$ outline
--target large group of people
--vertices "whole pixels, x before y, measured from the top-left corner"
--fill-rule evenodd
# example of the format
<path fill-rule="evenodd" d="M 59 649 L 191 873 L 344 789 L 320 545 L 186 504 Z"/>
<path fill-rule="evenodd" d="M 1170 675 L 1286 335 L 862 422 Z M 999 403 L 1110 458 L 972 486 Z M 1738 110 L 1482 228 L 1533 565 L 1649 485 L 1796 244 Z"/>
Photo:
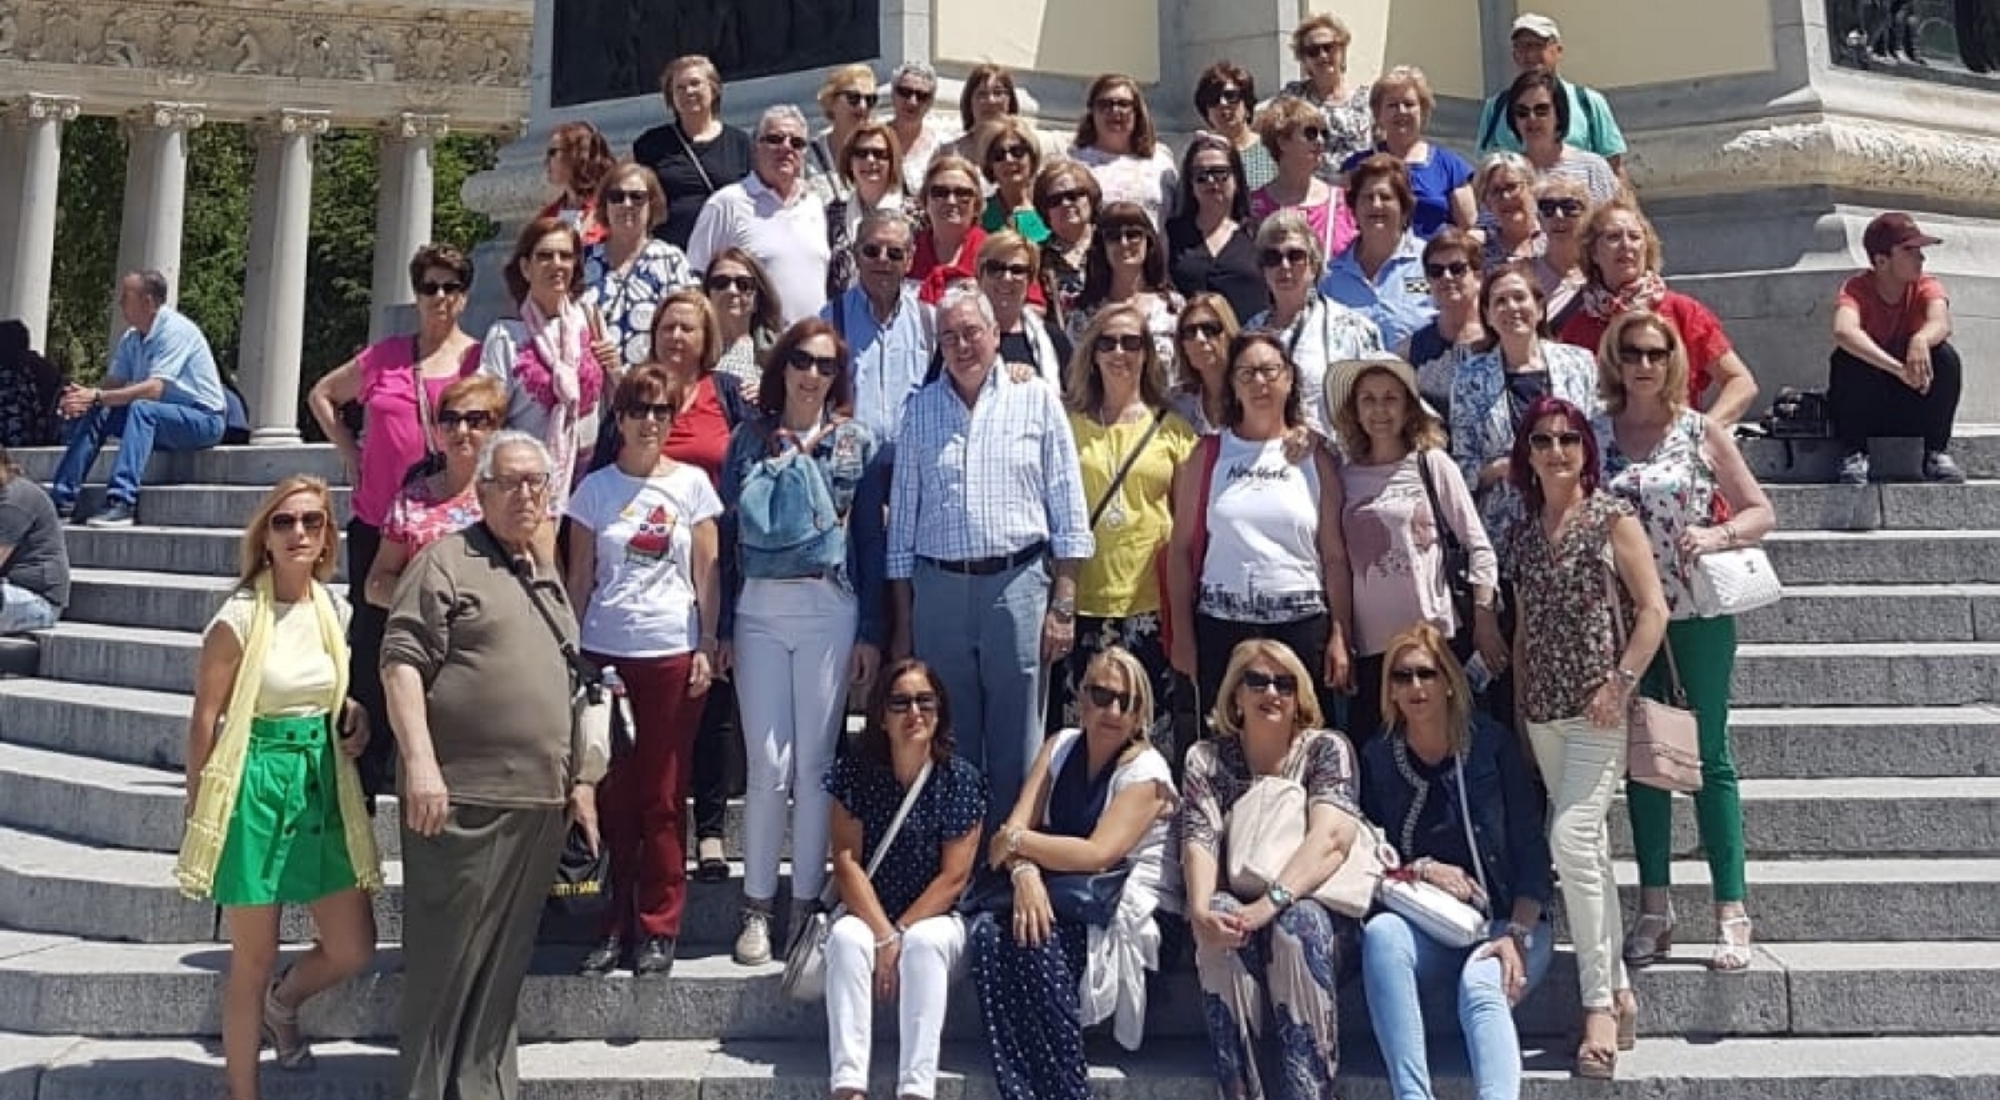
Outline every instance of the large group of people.
<path fill-rule="evenodd" d="M 1542 15 L 1513 24 L 1518 78 L 1487 106 L 1475 162 L 1424 136 L 1434 99 L 1418 69 L 1352 82 L 1341 20 L 1314 14 L 1291 37 L 1304 77 L 1260 105 L 1250 75 L 1225 62 L 1201 72 L 1193 103 L 1209 126 L 1175 157 L 1135 79 L 1102 75 L 1070 144 L 1024 120 L 1012 73 L 984 65 L 965 83 L 959 137 L 929 122 L 940 82 L 926 66 L 833 69 L 816 102 L 825 129 L 778 105 L 744 133 L 721 120 L 721 76 L 704 57 L 676 59 L 660 77 L 671 118 L 620 159 L 586 122 L 559 126 L 547 147 L 552 203 L 523 229 L 501 273 L 516 310 L 477 338 L 459 326 L 474 267 L 457 249 L 426 245 L 409 263 L 419 329 L 370 346 L 316 384 L 308 403 L 354 483 L 346 545 L 351 600 L 329 587 L 338 538 L 328 487 L 296 477 L 272 490 L 244 530 L 240 582 L 204 635 L 189 736 L 184 888 L 227 907 L 233 954 L 223 1013 L 229 1096 L 253 1100 L 260 1036 L 288 1069 L 310 1065 L 298 1005 L 367 964 L 375 794 L 401 796 L 406 970 L 398 1097 L 512 1094 L 515 1007 L 550 877 L 572 836 L 610 862 L 610 904 L 578 970 L 671 980 L 690 880 L 728 877 L 723 832 L 732 737 L 746 758 L 737 963 L 770 964 L 831 884 L 843 907 L 825 947 L 831 1095 L 865 1093 L 875 1003 L 898 1006 L 898 1096 L 930 1098 L 953 975 L 970 969 L 1000 1094 L 1013 1100 L 1087 1097 L 1083 1031 L 1104 1023 L 1128 1049 L 1143 1042 L 1148 977 L 1189 937 L 1223 1096 L 1330 1097 L 1338 1064 L 1337 985 L 1358 972 L 1396 1096 L 1430 1096 L 1422 1010 L 1433 988 L 1453 997 L 1481 1097 L 1517 1097 L 1522 1063 L 1510 1011 L 1549 971 L 1558 898 L 1577 954 L 1580 1077 L 1610 1077 L 1634 1034 L 1635 972 L 1671 953 L 1669 795 L 1627 785 L 1641 911 L 1621 919 L 1606 815 L 1625 775 L 1627 713 L 1636 696 L 1683 699 L 1699 721 L 1698 822 L 1720 930 L 1707 965 L 1728 974 L 1751 964 L 1742 824 L 1727 724 L 1736 627 L 1691 594 L 1702 555 L 1756 545 L 1775 520 L 1732 435 L 1758 388 L 1712 312 L 1664 282 L 1659 238 L 1622 176 L 1623 140 L 1601 95 L 1559 77 L 1560 30 Z M 105 384 L 61 393 L 76 439 L 47 495 L 0 457 L 0 629 L 47 627 L 68 598 L 59 531 L 102 436 L 125 437 L 100 523 L 131 522 L 148 448 L 212 445 L 225 404 L 205 342 L 150 272 L 120 282 L 127 332 Z M 1871 267 L 1840 290 L 1833 383 L 1850 479 L 1866 480 L 1868 435 L 1923 434 L 1927 476 L 1944 481 L 1959 372 L 1943 288 L 1921 272 L 1927 237 L 1907 215 L 1885 215 L 1866 235 Z M 1387 847 L 1409 875 L 1479 910 L 1485 934 L 1450 944 L 1340 882 Z M 1305 814 L 1255 876 L 1230 842 L 1279 781 Z M 610 665 L 630 707 L 629 744 L 614 754 L 577 718 Z M 276 970 L 278 905 L 312 904 L 321 940 L 284 972 Z"/>

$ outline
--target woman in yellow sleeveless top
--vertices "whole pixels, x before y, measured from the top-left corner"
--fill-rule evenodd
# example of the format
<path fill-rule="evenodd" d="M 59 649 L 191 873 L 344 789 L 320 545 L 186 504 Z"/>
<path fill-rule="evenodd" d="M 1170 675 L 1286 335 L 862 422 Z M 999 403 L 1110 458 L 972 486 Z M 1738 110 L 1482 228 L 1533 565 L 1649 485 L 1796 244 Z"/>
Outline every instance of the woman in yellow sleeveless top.
<path fill-rule="evenodd" d="M 365 967 L 374 950 L 375 930 L 368 895 L 382 886 L 379 864 L 354 762 L 369 738 L 364 712 L 347 697 L 347 605 L 323 583 L 333 574 L 335 530 L 330 493 L 319 479 L 295 476 L 278 484 L 264 499 L 242 534 L 238 586 L 210 623 L 200 652 L 186 757 L 189 820 L 175 874 L 183 893 L 225 906 L 232 953 L 221 1013 L 229 1100 L 256 1100 L 259 1040 L 269 1040 L 283 1069 L 310 1069 L 313 1059 L 296 1023 L 299 1004 Z M 313 948 L 275 981 L 281 907 L 287 903 L 309 904 L 320 935 Z"/>

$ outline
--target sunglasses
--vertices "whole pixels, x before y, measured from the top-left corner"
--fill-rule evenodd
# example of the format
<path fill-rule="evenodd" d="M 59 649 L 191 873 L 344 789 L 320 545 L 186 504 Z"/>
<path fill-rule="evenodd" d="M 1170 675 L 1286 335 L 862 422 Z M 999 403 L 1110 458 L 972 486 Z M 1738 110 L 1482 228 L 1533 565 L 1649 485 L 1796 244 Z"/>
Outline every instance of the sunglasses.
<path fill-rule="evenodd" d="M 1016 142 L 1001 146 L 996 146 L 989 150 L 987 158 L 989 162 L 1000 161 L 1023 161 L 1031 159 L 1034 150 L 1027 144 Z"/>
<path fill-rule="evenodd" d="M 931 201 L 948 202 L 971 202 L 979 198 L 979 192 L 972 188 L 943 185 L 934 185 L 927 189 L 927 196 Z"/>
<path fill-rule="evenodd" d="M 1218 322 L 1195 322 L 1184 326 L 1180 329 L 1178 334 L 1181 340 L 1189 340 L 1199 337 L 1217 341 L 1223 334 L 1225 328 Z"/>
<path fill-rule="evenodd" d="M 1145 228 L 1134 225 L 1103 229 L 1102 232 L 1108 241 L 1126 244 L 1147 241 L 1149 237 L 1149 233 Z"/>
<path fill-rule="evenodd" d="M 892 713 L 903 714 L 916 711 L 926 714 L 934 714 L 938 707 L 938 698 L 934 693 L 925 692 L 914 694 L 897 693 L 889 695 L 886 700 L 887 710 Z"/>
<path fill-rule="evenodd" d="M 1575 218 L 1581 216 L 1585 209 L 1585 204 L 1581 201 L 1571 198 L 1543 199 L 1537 201 L 1537 208 L 1542 217 L 1556 217 Z"/>
<path fill-rule="evenodd" d="M 444 410 L 437 415 L 438 425 L 447 430 L 462 426 L 469 430 L 480 430 L 494 427 L 497 418 L 490 412 L 483 410 L 460 411 L 456 410 Z"/>
<path fill-rule="evenodd" d="M 881 260 L 885 258 L 891 262 L 901 263 L 908 258 L 908 250 L 903 247 L 870 242 L 860 245 L 859 252 L 862 257 L 869 260 Z"/>
<path fill-rule="evenodd" d="M 898 98 L 915 103 L 929 103 L 933 98 L 934 93 L 920 89 L 906 86 L 895 86 L 892 93 Z"/>
<path fill-rule="evenodd" d="M 815 371 L 822 377 L 831 378 L 839 371 L 840 365 L 837 357 L 825 356 L 816 356 L 800 348 L 794 348 L 788 355 L 786 361 L 789 369 L 802 372 Z"/>
<path fill-rule="evenodd" d="M 1316 43 L 1308 43 L 1302 49 L 1303 56 L 1317 60 L 1329 58 L 1341 49 L 1340 44 L 1330 41 L 1323 41 Z"/>
<path fill-rule="evenodd" d="M 1389 671 L 1389 678 L 1393 683 L 1409 685 L 1419 682 L 1428 683 L 1437 680 L 1442 674 L 1438 668 L 1426 666 L 1396 668 Z"/>
<path fill-rule="evenodd" d="M 1328 139 L 1328 131 L 1322 127 L 1314 126 L 1305 126 L 1296 133 L 1299 138 L 1309 144 L 1322 143 Z"/>
<path fill-rule="evenodd" d="M 1264 268 L 1274 268 L 1288 266 L 1304 266 L 1311 263 L 1312 254 L 1304 248 L 1291 248 L 1287 249 L 1265 249 L 1260 252 L 1259 257 L 1260 266 Z"/>
<path fill-rule="evenodd" d="M 605 200 L 607 204 L 612 206 L 635 205 L 648 205 L 650 197 L 645 189 L 615 189 L 605 191 Z"/>
<path fill-rule="evenodd" d="M 873 92 L 865 93 L 849 90 L 838 93 L 840 99 L 851 107 L 866 107 L 871 109 L 875 107 L 879 101 L 879 95 Z"/>
<path fill-rule="evenodd" d="M 418 283 L 415 288 L 420 297 L 430 297 L 442 295 L 457 295 L 465 290 L 464 284 L 457 281 L 447 281 L 441 282 L 425 280 Z"/>
<path fill-rule="evenodd" d="M 1512 110 L 1512 116 L 1517 119 L 1542 118 L 1553 117 L 1555 109 L 1553 103 L 1540 103 L 1531 105 L 1523 104 L 1514 106 Z"/>
<path fill-rule="evenodd" d="M 1298 689 L 1299 682 L 1297 677 L 1289 673 L 1273 674 L 1254 669 L 1244 671 L 1240 685 L 1254 693 L 1263 693 L 1275 689 L 1279 696 L 1287 698 L 1293 697 Z"/>
<path fill-rule="evenodd" d="M 547 249 L 537 249 L 530 254 L 535 262 L 546 263 L 566 263 L 573 262 L 576 256 L 575 252 L 571 250 Z"/>
<path fill-rule="evenodd" d="M 1088 192 L 1081 189 L 1072 189 L 1053 193 L 1048 196 L 1046 201 L 1051 208 L 1081 203 L 1089 197 Z"/>
<path fill-rule="evenodd" d="M 676 407 L 672 404 L 660 403 L 631 403 L 622 409 L 623 415 L 629 419 L 665 422 L 670 422 L 677 413 Z"/>
<path fill-rule="evenodd" d="M 1137 105 L 1137 101 L 1133 99 L 1108 97 L 1094 100 L 1091 105 L 1093 110 L 1109 113 L 1126 113 L 1135 112 Z"/>
<path fill-rule="evenodd" d="M 1530 433 L 1529 440 L 1532 448 L 1537 451 L 1550 451 L 1559 448 L 1567 450 L 1579 447 L 1582 442 L 1582 435 L 1574 430 L 1553 433 L 1541 432 Z"/>
<path fill-rule="evenodd" d="M 1628 345 L 1620 345 L 1617 352 L 1620 362 L 1627 365 L 1637 365 L 1642 363 L 1656 367 L 1665 365 L 1671 357 L 1671 350 L 1667 348 L 1644 348 Z"/>
<path fill-rule="evenodd" d="M 1106 354 L 1119 351 L 1136 354 L 1143 351 L 1147 342 L 1147 337 L 1137 334 L 1102 334 L 1095 338 L 1094 346 L 1097 353 Z"/>
<path fill-rule="evenodd" d="M 1219 105 L 1237 105 L 1243 102 L 1244 96 L 1240 89 L 1232 86 L 1224 88 L 1215 93 L 1214 102 Z"/>
<path fill-rule="evenodd" d="M 301 528 L 308 534 L 316 534 L 324 530 L 328 521 L 327 512 L 315 510 L 300 513 L 286 512 L 273 513 L 268 520 L 268 525 L 271 531 L 282 534 L 290 533 Z"/>
<path fill-rule="evenodd" d="M 1215 185 L 1230 181 L 1233 173 L 1226 167 L 1220 168 L 1207 168 L 1199 170 L 1194 174 L 1195 181 L 1202 185 Z"/>
<path fill-rule="evenodd" d="M 982 264 L 981 271 L 984 276 L 993 278 L 1006 277 L 1016 279 L 1027 279 L 1031 273 L 1030 265 L 1023 263 L 1011 263 L 995 260 Z"/>
<path fill-rule="evenodd" d="M 747 295 L 755 294 L 757 287 L 756 280 L 750 276 L 710 275 L 705 282 L 706 289 L 711 292 L 721 292 L 731 290 Z"/>
<path fill-rule="evenodd" d="M 1115 706 L 1121 712 L 1129 713 L 1133 705 L 1133 698 L 1130 692 L 1120 691 L 1102 684 L 1088 683 L 1082 686 L 1082 693 L 1093 706 L 1103 709 L 1109 709 Z"/>
<path fill-rule="evenodd" d="M 783 146 L 795 151 L 801 151 L 807 147 L 808 140 L 803 136 L 774 133 L 766 133 L 759 136 L 758 141 L 768 146 L 778 147 Z"/>
<path fill-rule="evenodd" d="M 850 160 L 887 163 L 890 159 L 890 153 L 888 149 L 878 146 L 865 146 L 851 149 L 849 153 Z"/>
<path fill-rule="evenodd" d="M 1424 269 L 1426 276 L 1431 279 L 1450 278 L 1461 278 L 1472 270 L 1471 265 L 1464 261 L 1454 261 L 1449 263 L 1437 264 L 1425 264 Z"/>

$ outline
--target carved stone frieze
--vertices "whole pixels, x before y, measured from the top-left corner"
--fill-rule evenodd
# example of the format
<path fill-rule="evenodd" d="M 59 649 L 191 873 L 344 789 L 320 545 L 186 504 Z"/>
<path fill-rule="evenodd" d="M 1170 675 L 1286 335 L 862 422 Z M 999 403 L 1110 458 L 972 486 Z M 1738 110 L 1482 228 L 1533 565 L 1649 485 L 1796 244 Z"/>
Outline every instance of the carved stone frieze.
<path fill-rule="evenodd" d="M 1810 120 L 1699 128 L 1637 135 L 1628 158 L 1635 183 L 1647 197 L 1721 195 L 1774 187 L 1820 186 L 2000 205 L 2000 138 L 1981 134 L 1953 133 L 1861 118 L 1829 116 Z"/>

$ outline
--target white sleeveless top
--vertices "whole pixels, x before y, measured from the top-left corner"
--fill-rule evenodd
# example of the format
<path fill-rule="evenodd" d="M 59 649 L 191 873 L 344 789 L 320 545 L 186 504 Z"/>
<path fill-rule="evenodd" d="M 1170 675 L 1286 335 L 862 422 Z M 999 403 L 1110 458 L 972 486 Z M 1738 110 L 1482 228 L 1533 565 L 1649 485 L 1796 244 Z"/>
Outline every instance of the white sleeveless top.
<path fill-rule="evenodd" d="M 1253 443 L 1224 430 L 1206 502 L 1208 538 L 1196 602 L 1198 613 L 1214 618 L 1247 623 L 1289 623 L 1327 612 L 1317 547 L 1320 489 L 1318 472 L 1310 452 L 1295 464 L 1285 459 L 1283 438 Z"/>

